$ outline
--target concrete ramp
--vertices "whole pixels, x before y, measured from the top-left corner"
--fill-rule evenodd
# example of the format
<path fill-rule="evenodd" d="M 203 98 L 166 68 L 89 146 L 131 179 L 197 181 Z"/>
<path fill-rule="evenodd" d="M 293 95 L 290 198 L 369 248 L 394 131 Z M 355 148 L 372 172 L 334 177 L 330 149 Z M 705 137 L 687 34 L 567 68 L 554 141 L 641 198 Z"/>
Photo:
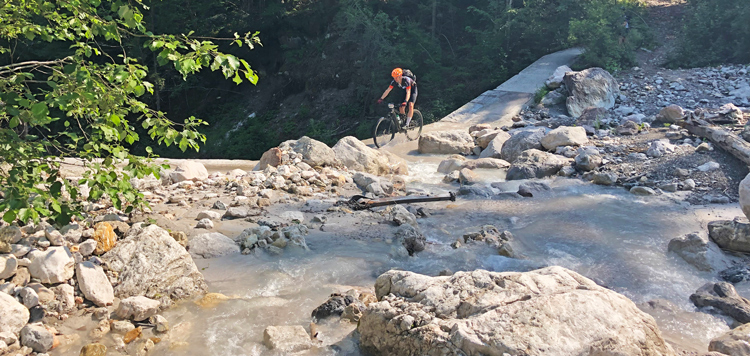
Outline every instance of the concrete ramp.
<path fill-rule="evenodd" d="M 577 48 L 572 48 L 547 55 L 541 58 L 496 88 L 485 92 L 437 122 L 427 125 L 423 129 L 423 133 L 428 132 L 454 130 L 468 130 L 469 126 L 482 123 L 490 124 L 496 127 L 500 127 L 512 124 L 512 118 L 532 101 L 537 91 L 559 66 L 566 65 L 570 66 L 583 51 Z M 417 141 L 408 141 L 404 134 L 398 134 L 395 139 L 383 148 L 408 160 L 423 159 L 417 150 Z M 371 139 L 363 141 L 369 145 L 375 147 Z"/>

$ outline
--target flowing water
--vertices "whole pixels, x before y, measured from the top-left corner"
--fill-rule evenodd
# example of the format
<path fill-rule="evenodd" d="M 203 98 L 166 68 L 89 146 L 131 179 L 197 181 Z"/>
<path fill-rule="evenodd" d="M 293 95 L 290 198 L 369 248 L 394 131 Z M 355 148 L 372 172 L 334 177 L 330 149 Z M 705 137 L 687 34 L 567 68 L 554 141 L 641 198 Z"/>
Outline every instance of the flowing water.
<path fill-rule="evenodd" d="M 526 271 L 550 265 L 559 265 L 576 271 L 626 296 L 638 304 L 659 298 L 669 300 L 683 310 L 679 315 L 668 314 L 657 319 L 662 332 L 671 339 L 698 350 L 705 350 L 710 339 L 729 329 L 725 320 L 695 311 L 688 299 L 689 295 L 706 282 L 715 280 L 715 274 L 701 272 L 665 250 L 670 239 L 695 231 L 705 231 L 704 217 L 720 211 L 730 217 L 742 214 L 737 207 L 696 208 L 655 197 L 637 197 L 620 188 L 594 186 L 575 180 L 560 179 L 551 181 L 553 190 L 533 198 L 495 200 L 475 197 L 461 198 L 455 203 L 430 203 L 431 217 L 419 219 L 419 224 L 428 239 L 427 249 L 413 257 L 393 258 L 387 237 L 372 239 L 368 229 L 379 231 L 377 225 L 361 225 L 350 234 L 335 234 L 312 229 L 306 240 L 311 251 L 286 252 L 280 256 L 271 256 L 264 253 L 196 261 L 208 282 L 210 291 L 239 297 L 219 304 L 214 308 L 202 308 L 188 301 L 164 312 L 174 329 L 170 341 L 156 345 L 159 355 L 276 355 L 262 345 L 263 331 L 269 325 L 301 325 L 308 329 L 311 311 L 326 300 L 329 294 L 357 287 L 371 289 L 378 275 L 394 267 L 429 275 L 481 268 L 493 271 Z M 487 246 L 469 245 L 455 250 L 449 245 L 467 232 L 475 231 L 485 223 L 513 232 L 514 250 L 523 258 L 513 259 L 503 257 Z M 331 321 L 320 326 L 320 337 L 324 344 L 338 343 L 335 348 L 319 348 L 303 353 L 311 355 L 358 355 L 355 338 L 350 335 L 356 325 L 347 322 Z M 426 161 L 412 162 L 409 186 L 440 194 L 456 187 L 441 183 L 442 175 L 434 173 L 438 163 Z M 503 178 L 490 171 L 479 174 L 487 183 Z M 182 338 L 188 346 L 175 347 Z"/>

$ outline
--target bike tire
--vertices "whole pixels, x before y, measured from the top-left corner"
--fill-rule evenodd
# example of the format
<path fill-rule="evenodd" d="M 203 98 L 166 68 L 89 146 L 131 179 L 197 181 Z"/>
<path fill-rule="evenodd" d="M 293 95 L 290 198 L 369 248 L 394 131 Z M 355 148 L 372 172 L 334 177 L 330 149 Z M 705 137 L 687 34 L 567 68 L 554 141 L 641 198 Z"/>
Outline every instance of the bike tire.
<path fill-rule="evenodd" d="M 395 136 L 397 130 L 391 119 L 386 117 L 380 117 L 373 129 L 373 139 L 375 146 L 379 148 L 382 147 L 391 141 Z"/>
<path fill-rule="evenodd" d="M 421 135 L 422 130 L 423 126 L 423 119 L 422 115 L 420 111 L 415 109 L 413 113 L 413 116 L 405 132 L 406 137 L 411 141 L 418 139 Z"/>

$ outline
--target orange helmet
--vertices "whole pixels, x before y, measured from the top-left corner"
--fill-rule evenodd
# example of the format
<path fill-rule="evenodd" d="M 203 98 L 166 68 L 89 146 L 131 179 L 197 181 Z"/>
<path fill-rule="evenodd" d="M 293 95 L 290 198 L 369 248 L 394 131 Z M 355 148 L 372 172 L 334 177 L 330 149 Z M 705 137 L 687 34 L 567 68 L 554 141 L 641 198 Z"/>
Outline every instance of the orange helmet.
<path fill-rule="evenodd" d="M 404 71 L 400 68 L 396 68 L 392 71 L 391 76 L 394 78 L 398 78 L 396 77 L 402 76 L 403 72 Z"/>

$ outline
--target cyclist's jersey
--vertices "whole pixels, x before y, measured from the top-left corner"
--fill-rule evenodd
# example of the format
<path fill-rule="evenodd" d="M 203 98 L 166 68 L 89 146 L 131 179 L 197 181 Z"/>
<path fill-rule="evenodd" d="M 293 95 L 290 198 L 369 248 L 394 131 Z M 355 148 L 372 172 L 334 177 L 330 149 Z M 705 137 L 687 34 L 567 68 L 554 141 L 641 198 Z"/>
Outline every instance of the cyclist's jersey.
<path fill-rule="evenodd" d="M 389 88 L 398 87 L 403 90 L 410 89 L 413 91 L 416 90 L 416 82 L 412 79 L 408 77 L 404 76 L 402 76 L 402 84 L 400 85 L 394 80 L 393 79 L 391 83 Z"/>

